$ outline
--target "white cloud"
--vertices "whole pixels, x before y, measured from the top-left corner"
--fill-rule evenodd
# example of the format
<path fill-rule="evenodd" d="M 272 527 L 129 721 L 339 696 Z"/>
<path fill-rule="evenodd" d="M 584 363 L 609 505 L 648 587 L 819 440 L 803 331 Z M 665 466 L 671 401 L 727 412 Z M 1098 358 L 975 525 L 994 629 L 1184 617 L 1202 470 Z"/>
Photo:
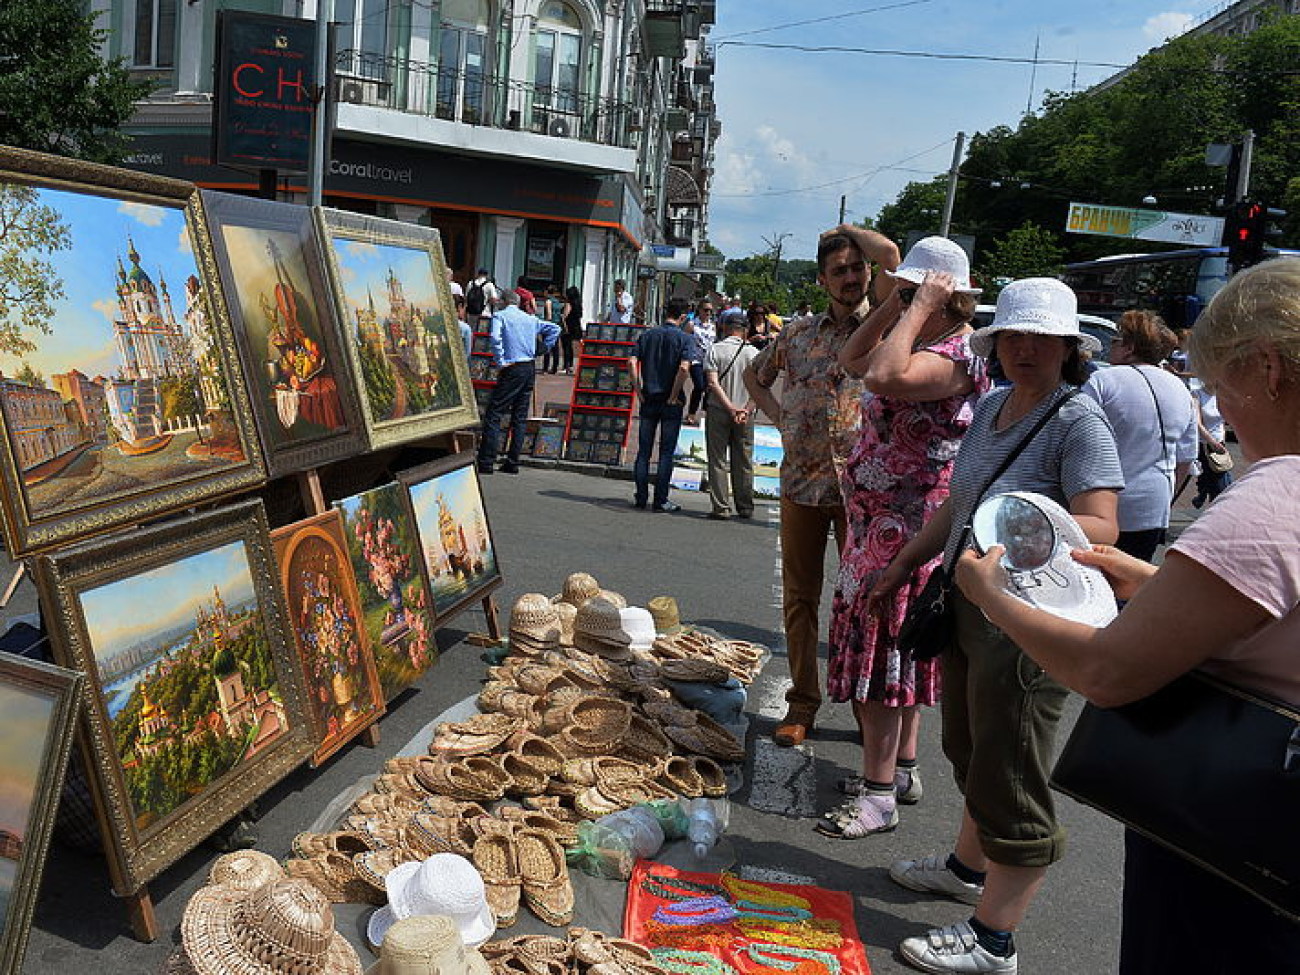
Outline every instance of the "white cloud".
<path fill-rule="evenodd" d="M 120 311 L 119 305 L 117 301 L 109 298 L 102 298 L 92 302 L 91 307 L 100 312 L 110 322 L 114 322 Z"/>
<path fill-rule="evenodd" d="M 1193 14 L 1172 11 L 1157 14 L 1149 18 L 1143 26 L 1143 33 L 1147 38 L 1156 43 L 1162 43 L 1170 38 L 1178 36 L 1185 32 L 1191 25 L 1194 19 Z"/>
<path fill-rule="evenodd" d="M 179 232 L 178 243 L 178 249 L 180 253 L 193 255 L 193 250 L 192 243 L 187 226 L 183 222 Z"/>
<path fill-rule="evenodd" d="M 373 244 L 361 241 L 347 240 L 345 247 L 347 253 L 356 257 L 372 257 L 379 255 L 379 250 L 377 246 Z M 337 244 L 338 238 L 335 239 Z"/>
<path fill-rule="evenodd" d="M 165 209 L 155 206 L 136 202 L 124 201 L 118 207 L 119 212 L 130 217 L 145 226 L 156 227 L 161 225 L 165 216 Z"/>
<path fill-rule="evenodd" d="M 717 167 L 712 184 L 712 192 L 730 197 L 752 194 L 760 189 L 763 178 L 754 156 L 748 153 L 723 149 L 718 152 Z"/>

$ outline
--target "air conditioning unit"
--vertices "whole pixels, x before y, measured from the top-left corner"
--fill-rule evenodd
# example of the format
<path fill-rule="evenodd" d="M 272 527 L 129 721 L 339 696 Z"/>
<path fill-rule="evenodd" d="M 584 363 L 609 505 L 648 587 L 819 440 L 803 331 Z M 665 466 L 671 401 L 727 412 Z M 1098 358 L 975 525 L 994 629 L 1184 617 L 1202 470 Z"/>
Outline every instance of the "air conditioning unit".
<path fill-rule="evenodd" d="M 569 118 L 561 116 L 555 116 L 550 119 L 547 125 L 547 134 L 553 137 L 562 138 L 569 138 L 572 134 L 572 122 Z"/>
<path fill-rule="evenodd" d="M 391 91 L 391 83 L 387 81 L 349 77 L 338 77 L 337 82 L 337 98 L 339 102 L 355 104 L 385 105 L 388 99 Z"/>

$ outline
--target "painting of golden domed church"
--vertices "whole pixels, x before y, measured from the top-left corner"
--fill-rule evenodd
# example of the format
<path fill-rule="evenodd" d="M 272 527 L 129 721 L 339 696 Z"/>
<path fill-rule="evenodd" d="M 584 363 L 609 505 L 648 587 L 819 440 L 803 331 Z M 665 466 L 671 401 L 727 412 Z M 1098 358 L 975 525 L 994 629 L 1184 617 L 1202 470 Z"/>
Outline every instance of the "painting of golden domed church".
<path fill-rule="evenodd" d="M 201 841 L 203 827 L 180 828 L 181 821 L 219 826 L 310 753 L 312 743 L 299 672 L 287 640 L 272 554 L 260 502 L 250 502 L 40 559 L 37 576 L 46 600 L 77 624 L 55 638 L 56 656 L 66 665 L 86 671 L 92 692 L 89 713 L 100 786 L 123 836 L 147 849 L 152 838 L 167 839 L 176 856 L 188 851 L 174 847 L 185 835 Z M 128 853 L 128 870 L 138 870 Z"/>
<path fill-rule="evenodd" d="M 241 375 L 229 350 L 229 327 L 219 289 L 204 273 L 203 253 L 210 248 L 193 187 L 22 152 L 0 149 L 0 399 L 6 528 L 11 553 L 21 553 L 139 519 L 145 498 L 154 515 L 259 482 L 265 475 Z M 127 195 L 108 186 L 67 187 L 15 169 L 137 181 L 161 191 L 157 196 Z"/>

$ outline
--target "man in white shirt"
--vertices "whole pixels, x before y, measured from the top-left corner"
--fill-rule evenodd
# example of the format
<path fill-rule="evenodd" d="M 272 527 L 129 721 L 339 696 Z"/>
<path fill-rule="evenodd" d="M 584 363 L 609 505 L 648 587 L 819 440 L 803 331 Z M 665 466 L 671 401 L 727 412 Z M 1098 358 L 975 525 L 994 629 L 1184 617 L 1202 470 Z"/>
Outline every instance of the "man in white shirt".
<path fill-rule="evenodd" d="M 614 283 L 614 295 L 607 319 L 608 322 L 620 324 L 629 324 L 633 322 L 633 296 L 627 291 L 625 279 L 617 279 Z"/>
<path fill-rule="evenodd" d="M 500 294 L 486 268 L 480 268 L 465 290 L 467 320 L 475 332 L 486 331 L 486 324 L 482 320 L 491 318 L 496 309 Z"/>
<path fill-rule="evenodd" d="M 728 310 L 717 324 L 723 338 L 712 344 L 704 362 L 709 392 L 705 417 L 706 447 L 709 487 L 712 508 L 709 517 L 715 520 L 724 520 L 730 517 L 730 507 L 734 500 L 736 514 L 743 519 L 751 518 L 754 510 L 752 453 L 755 404 L 745 385 L 744 372 L 759 350 L 742 338 L 748 325 L 745 315 L 738 310 Z"/>

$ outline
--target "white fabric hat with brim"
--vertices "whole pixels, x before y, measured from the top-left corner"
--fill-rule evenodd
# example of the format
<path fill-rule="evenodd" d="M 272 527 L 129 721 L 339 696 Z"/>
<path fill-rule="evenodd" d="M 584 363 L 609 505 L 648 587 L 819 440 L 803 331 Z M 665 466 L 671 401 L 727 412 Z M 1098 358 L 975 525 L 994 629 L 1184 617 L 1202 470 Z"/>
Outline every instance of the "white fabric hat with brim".
<path fill-rule="evenodd" d="M 654 619 L 649 610 L 638 607 L 630 607 L 619 610 L 622 632 L 629 640 L 629 648 L 633 650 L 650 648 L 657 636 Z"/>
<path fill-rule="evenodd" d="M 496 919 L 487 903 L 484 884 L 481 876 L 468 859 L 454 853 L 438 853 L 420 862 L 401 863 L 385 876 L 385 885 L 389 903 L 375 912 L 367 923 L 367 937 L 371 945 L 382 945 L 387 931 L 396 921 L 415 916 L 438 915 L 450 917 L 455 923 L 464 945 L 475 948 L 489 939 L 496 931 Z"/>
<path fill-rule="evenodd" d="M 1007 284 L 998 297 L 994 319 L 991 324 L 972 333 L 969 340 L 972 351 L 983 358 L 989 358 L 994 350 L 996 335 L 1001 332 L 1017 332 L 1058 337 L 1077 341 L 1083 350 L 1093 353 L 1101 352 L 1101 343 L 1094 337 L 1080 330 L 1075 293 L 1066 285 L 1056 278 L 1027 278 Z"/>
<path fill-rule="evenodd" d="M 446 916 L 417 916 L 397 921 L 386 932 L 380 951 L 380 960 L 367 970 L 366 975 L 490 975 L 490 966 L 478 950 L 466 948 L 460 937 L 455 921 Z"/>
<path fill-rule="evenodd" d="M 938 236 L 930 236 L 917 241 L 908 251 L 899 267 L 887 274 L 899 280 L 918 285 L 923 284 L 927 272 L 947 272 L 953 276 L 956 292 L 977 295 L 983 290 L 973 286 L 970 280 L 969 257 L 960 246 L 947 238 Z"/>

